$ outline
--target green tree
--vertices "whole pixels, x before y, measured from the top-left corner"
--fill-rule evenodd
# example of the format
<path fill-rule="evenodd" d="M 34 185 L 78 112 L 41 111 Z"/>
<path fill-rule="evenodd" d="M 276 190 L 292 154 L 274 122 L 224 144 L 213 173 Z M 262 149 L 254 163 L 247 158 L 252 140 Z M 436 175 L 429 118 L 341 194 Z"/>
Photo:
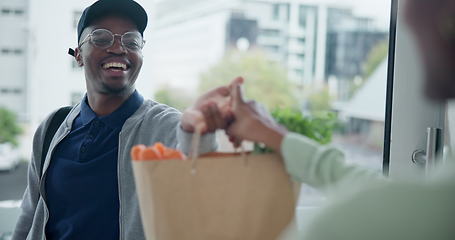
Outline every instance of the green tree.
<path fill-rule="evenodd" d="M 261 51 L 256 50 L 245 52 L 230 52 L 220 61 L 205 72 L 201 74 L 199 89 L 200 93 L 204 92 L 214 87 L 227 84 L 236 77 L 241 76 L 245 78 L 245 91 L 246 97 L 259 101 L 270 109 L 281 107 L 297 107 L 298 103 L 293 92 L 293 87 L 288 78 L 286 69 L 275 62 L 268 60 L 267 56 Z"/>
<path fill-rule="evenodd" d="M 9 110 L 5 108 L 0 107 L 0 144 L 5 143 L 10 143 L 17 147 L 18 143 L 18 137 L 22 132 L 21 126 L 17 123 L 17 119 L 15 114 Z"/>
<path fill-rule="evenodd" d="M 389 44 L 387 40 L 383 40 L 375 45 L 370 51 L 365 62 L 363 66 L 363 78 L 366 79 L 372 75 L 376 69 L 383 61 L 387 56 L 388 54 Z"/>
<path fill-rule="evenodd" d="M 307 107 L 309 111 L 313 114 L 317 114 L 321 112 L 327 112 L 331 110 L 332 109 L 331 105 L 332 101 L 328 87 L 323 87 L 323 88 L 316 90 L 312 90 L 308 95 L 308 105 Z"/>
<path fill-rule="evenodd" d="M 321 144 L 327 144 L 331 142 L 333 133 L 336 127 L 338 127 L 338 120 L 335 113 L 326 111 L 324 112 L 318 112 L 318 114 L 314 114 L 306 116 L 299 111 L 294 109 L 286 108 L 277 109 L 279 108 L 273 110 L 272 113 L 273 118 L 280 124 L 287 128 L 289 131 L 301 134 L 307 137 L 316 141 Z M 254 151 L 261 153 L 268 152 L 272 152 L 272 150 L 262 144 L 255 143 L 254 147 Z"/>
<path fill-rule="evenodd" d="M 381 63 L 385 60 L 388 55 L 389 44 L 387 40 L 384 40 L 379 42 L 370 50 L 364 63 L 363 64 L 363 70 L 362 77 L 358 76 L 354 78 L 351 82 L 349 92 L 348 91 L 349 98 L 352 98 L 355 94 L 366 82 L 370 76 L 374 73 Z"/>
<path fill-rule="evenodd" d="M 167 86 L 163 86 L 158 90 L 156 91 L 154 95 L 154 99 L 159 102 L 175 108 L 181 110 L 181 111 L 188 107 L 193 101 L 194 103 L 194 97 L 189 95 L 185 90 L 173 87 Z"/>

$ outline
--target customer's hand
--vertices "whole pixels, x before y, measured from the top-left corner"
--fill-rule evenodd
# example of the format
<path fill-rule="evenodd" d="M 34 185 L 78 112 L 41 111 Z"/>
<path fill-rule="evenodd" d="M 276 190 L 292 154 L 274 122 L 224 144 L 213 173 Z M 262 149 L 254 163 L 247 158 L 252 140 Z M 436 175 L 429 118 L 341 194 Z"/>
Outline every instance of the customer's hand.
<path fill-rule="evenodd" d="M 209 132 L 213 132 L 219 129 L 225 129 L 232 120 L 231 107 L 231 90 L 235 84 L 236 85 L 243 83 L 243 78 L 239 77 L 231 81 L 230 85 L 218 87 L 207 92 L 198 98 L 194 105 L 186 109 L 183 113 L 181 121 L 181 125 L 182 129 L 188 132 L 193 132 L 197 130 L 201 131 L 202 134 Z"/>
<path fill-rule="evenodd" d="M 262 142 L 277 152 L 280 152 L 281 142 L 287 132 L 285 128 L 276 123 L 267 111 L 254 101 L 245 101 L 243 96 L 241 82 L 233 85 L 232 94 L 232 106 L 233 122 L 228 127 L 226 131 L 231 141 L 238 146 L 242 140 L 247 140 L 255 142 Z"/>

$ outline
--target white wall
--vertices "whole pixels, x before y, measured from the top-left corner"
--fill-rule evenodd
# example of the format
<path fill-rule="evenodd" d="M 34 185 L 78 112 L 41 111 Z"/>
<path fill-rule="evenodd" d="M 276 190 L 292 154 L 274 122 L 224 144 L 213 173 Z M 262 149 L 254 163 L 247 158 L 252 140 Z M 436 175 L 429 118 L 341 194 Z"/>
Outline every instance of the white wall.
<path fill-rule="evenodd" d="M 225 48 L 225 41 L 226 23 L 229 17 L 229 11 L 224 11 L 189 19 L 171 27 L 156 28 L 147 44 L 150 44 L 151 51 L 150 58 L 152 63 L 150 71 L 153 79 L 160 85 L 167 84 L 171 86 L 183 88 L 189 91 L 195 91 L 197 87 L 200 73 L 204 71 L 210 66 L 216 63 L 219 59 L 223 57 Z"/>
<path fill-rule="evenodd" d="M 262 30 L 276 30 L 280 32 L 276 35 L 258 35 L 258 45 L 262 46 L 272 59 L 288 67 L 290 75 L 299 84 L 323 80 L 325 67 L 325 55 L 327 24 L 327 6 L 320 7 L 319 20 L 313 10 L 307 14 L 307 25 L 305 29 L 299 25 L 300 6 L 307 2 L 299 0 L 266 1 L 250 0 L 224 2 L 220 1 L 199 1 L 193 5 L 185 5 L 186 1 L 182 0 L 169 0 L 160 5 L 159 10 L 163 10 L 157 20 L 157 25 L 152 33 L 152 37 L 147 44 L 151 44 L 152 52 L 152 77 L 161 83 L 176 86 L 183 87 L 191 91 L 196 88 L 200 74 L 225 55 L 226 23 L 231 13 L 238 11 L 244 13 L 247 18 L 258 20 L 258 27 Z M 278 20 L 273 18 L 274 5 L 281 1 Z M 290 4 L 291 17 L 287 18 L 288 12 L 284 4 Z M 300 42 L 298 38 L 305 38 L 305 42 Z M 279 49 L 270 49 L 274 45 Z M 316 64 L 316 74 L 313 70 Z"/>

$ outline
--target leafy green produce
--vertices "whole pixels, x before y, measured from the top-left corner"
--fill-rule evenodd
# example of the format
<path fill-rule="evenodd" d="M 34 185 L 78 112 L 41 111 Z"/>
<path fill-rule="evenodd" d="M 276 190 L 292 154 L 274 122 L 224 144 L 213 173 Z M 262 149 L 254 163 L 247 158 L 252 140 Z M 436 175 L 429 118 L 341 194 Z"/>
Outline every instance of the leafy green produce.
<path fill-rule="evenodd" d="M 280 124 L 287 128 L 289 131 L 301 134 L 321 144 L 327 144 L 331 142 L 332 138 L 332 134 L 338 122 L 335 113 L 331 112 L 325 112 L 316 114 L 318 115 L 309 116 L 305 116 L 299 111 L 287 108 L 283 109 L 275 109 L 272 113 L 273 118 Z M 263 153 L 266 152 L 271 152 L 271 149 L 265 147 L 263 144 L 257 143 L 255 147 L 254 151 Z"/>

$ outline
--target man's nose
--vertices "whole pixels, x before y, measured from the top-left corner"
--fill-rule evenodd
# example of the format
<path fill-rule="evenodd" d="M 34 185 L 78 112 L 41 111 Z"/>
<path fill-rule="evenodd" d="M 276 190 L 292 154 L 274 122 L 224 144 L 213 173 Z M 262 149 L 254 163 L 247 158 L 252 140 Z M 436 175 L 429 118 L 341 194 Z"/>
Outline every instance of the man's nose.
<path fill-rule="evenodd" d="M 127 53 L 127 49 L 125 48 L 121 42 L 121 37 L 119 36 L 114 36 L 114 41 L 112 45 L 108 48 L 107 49 L 108 52 L 115 54 L 125 54 Z"/>

